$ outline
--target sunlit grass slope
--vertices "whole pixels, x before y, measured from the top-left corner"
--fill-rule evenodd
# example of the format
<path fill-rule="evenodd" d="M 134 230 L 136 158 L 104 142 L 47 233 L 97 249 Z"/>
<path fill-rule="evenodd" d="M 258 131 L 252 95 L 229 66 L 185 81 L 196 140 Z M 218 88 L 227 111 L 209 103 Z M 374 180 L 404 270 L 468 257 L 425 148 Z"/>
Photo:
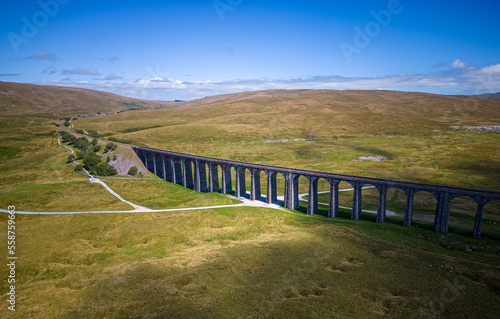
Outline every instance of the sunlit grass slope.
<path fill-rule="evenodd" d="M 5 311 L 3 318 L 385 318 L 496 318 L 500 310 L 498 243 L 484 239 L 480 242 L 471 238 L 452 234 L 444 235 L 414 228 L 408 229 L 388 223 L 382 225 L 363 220 L 328 219 L 259 208 L 232 208 L 207 211 L 191 211 L 167 213 L 54 216 L 18 216 L 17 310 L 14 317 Z M 4 305 L 7 289 L 7 271 L 0 273 L 0 300 Z M 6 237 L 6 215 L 1 215 L 0 236 Z"/>
<path fill-rule="evenodd" d="M 160 107 L 167 108 L 177 107 L 180 103 L 149 101 L 125 97 L 110 93 L 85 89 L 65 87 L 48 86 L 44 86 L 20 83 L 5 82 L 0 81 L 0 115 L 30 115 L 37 114 L 37 116 L 47 118 L 61 116 L 73 117 L 99 113 L 107 113 L 127 110 L 133 108 L 137 109 L 148 108 L 156 108 Z"/>
<path fill-rule="evenodd" d="M 100 185 L 89 183 L 87 178 L 76 173 L 70 165 L 65 162 L 70 153 L 57 144 L 57 130 L 49 125 L 51 121 L 29 116 L 19 117 L 15 120 L 0 118 L 1 131 L 0 142 L 0 207 L 4 209 L 11 205 L 16 206 L 17 210 L 41 212 L 75 211 L 126 210 L 133 209 L 130 205 L 121 202 Z M 198 194 L 179 186 L 160 181 L 105 181 L 119 194 L 135 203 L 152 208 L 174 208 L 189 205 L 189 207 L 219 205 L 236 202 L 219 194 Z"/>

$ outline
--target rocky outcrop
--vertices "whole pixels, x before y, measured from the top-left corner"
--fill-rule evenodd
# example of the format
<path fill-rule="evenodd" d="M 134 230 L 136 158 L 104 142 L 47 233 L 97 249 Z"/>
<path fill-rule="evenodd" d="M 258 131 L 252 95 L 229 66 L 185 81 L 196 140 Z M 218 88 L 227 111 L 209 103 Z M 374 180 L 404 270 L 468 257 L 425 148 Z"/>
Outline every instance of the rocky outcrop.
<path fill-rule="evenodd" d="M 141 160 L 137 156 L 135 152 L 129 147 L 124 146 L 117 148 L 118 149 L 109 155 L 111 160 L 110 160 L 109 164 L 114 167 L 117 171 L 119 175 L 128 175 L 129 170 L 132 166 L 136 166 L 138 168 L 138 172 L 143 174 L 147 172 L 147 170 Z M 116 156 L 116 160 L 112 159 Z"/>

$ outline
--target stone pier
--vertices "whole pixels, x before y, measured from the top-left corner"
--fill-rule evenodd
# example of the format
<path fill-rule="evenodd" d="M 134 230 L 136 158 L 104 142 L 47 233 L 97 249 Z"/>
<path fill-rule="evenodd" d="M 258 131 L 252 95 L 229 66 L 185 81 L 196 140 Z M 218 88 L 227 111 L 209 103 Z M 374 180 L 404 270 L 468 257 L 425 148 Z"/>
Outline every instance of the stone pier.
<path fill-rule="evenodd" d="M 379 222 L 384 222 L 386 219 L 386 210 L 387 196 L 387 192 L 388 186 L 384 185 L 378 185 L 376 187 L 379 192 L 379 198 L 377 211 L 377 215 L 376 222 L 381 223 Z"/>
<path fill-rule="evenodd" d="M 407 197 L 405 213 L 404 217 L 403 226 L 408 227 L 410 227 L 412 223 L 413 215 L 413 203 L 414 199 L 415 189 L 411 188 L 404 188 L 403 190 L 405 193 Z"/>
<path fill-rule="evenodd" d="M 182 159 L 183 175 L 183 187 L 192 189 L 194 188 L 193 181 L 193 177 L 191 161 L 190 159 Z"/>
<path fill-rule="evenodd" d="M 209 163 L 209 192 L 216 192 L 220 191 L 219 186 L 218 165 L 216 164 Z"/>
<path fill-rule="evenodd" d="M 307 214 L 311 215 L 316 213 L 318 209 L 318 182 L 319 178 L 317 177 L 310 177 L 308 178 L 309 182 L 308 203 L 307 210 Z"/>
<path fill-rule="evenodd" d="M 236 175 L 235 192 L 235 196 L 238 197 L 244 197 L 246 194 L 245 175 L 245 168 L 243 167 L 235 167 Z"/>
<path fill-rule="evenodd" d="M 222 168 L 222 193 L 225 194 L 231 194 L 232 192 L 231 170 L 231 166 L 227 165 L 223 165 Z"/>
<path fill-rule="evenodd" d="M 450 193 L 441 191 L 434 194 L 438 200 L 436 210 L 433 230 L 436 232 L 447 233 L 448 231 L 449 220 L 450 206 Z"/>
<path fill-rule="evenodd" d="M 351 186 L 352 185 L 354 190 L 353 201 L 351 217 L 352 220 L 356 220 L 360 218 L 361 217 L 362 209 L 361 205 L 362 193 L 362 188 L 364 184 L 364 183 L 355 181 L 357 182 L 351 182 Z"/>
<path fill-rule="evenodd" d="M 169 156 L 165 156 L 164 161 L 164 173 L 165 171 L 164 179 L 165 181 L 173 183 L 174 181 L 173 174 L 173 167 L 172 162 Z"/>
<path fill-rule="evenodd" d="M 299 208 L 299 195 L 298 191 L 299 179 L 299 175 L 289 173 L 285 177 L 285 181 L 286 185 L 285 190 L 285 207 L 289 209 L 294 210 Z"/>
<path fill-rule="evenodd" d="M 261 191 L 260 174 L 261 170 L 255 169 L 251 169 L 251 192 L 250 199 L 253 200 L 259 200 L 261 197 Z"/>
<path fill-rule="evenodd" d="M 164 173 L 164 163 L 163 156 L 159 154 L 156 154 L 154 158 L 155 158 L 155 175 L 159 177 L 164 180 L 165 180 Z"/>
<path fill-rule="evenodd" d="M 196 160 L 193 162 L 195 166 L 195 181 L 194 190 L 200 192 L 206 192 L 208 189 L 207 184 L 206 163 L 202 161 L 198 161 Z"/>
<path fill-rule="evenodd" d="M 275 172 L 269 171 L 265 171 L 267 178 L 267 185 L 266 202 L 268 203 L 272 203 L 277 202 L 277 178 L 276 180 L 277 173 Z"/>
<path fill-rule="evenodd" d="M 174 183 L 181 185 L 183 185 L 183 180 L 184 182 L 182 171 L 182 163 L 180 159 L 179 158 L 175 158 L 174 161 Z"/>
<path fill-rule="evenodd" d="M 145 165 L 148 170 L 154 174 L 156 170 L 155 171 L 154 157 L 153 153 L 149 152 L 148 152 L 146 156 L 146 161 Z"/>
<path fill-rule="evenodd" d="M 330 193 L 329 202 L 328 217 L 337 217 L 339 213 L 339 185 L 340 181 L 331 179 L 327 181 L 330 183 Z"/>

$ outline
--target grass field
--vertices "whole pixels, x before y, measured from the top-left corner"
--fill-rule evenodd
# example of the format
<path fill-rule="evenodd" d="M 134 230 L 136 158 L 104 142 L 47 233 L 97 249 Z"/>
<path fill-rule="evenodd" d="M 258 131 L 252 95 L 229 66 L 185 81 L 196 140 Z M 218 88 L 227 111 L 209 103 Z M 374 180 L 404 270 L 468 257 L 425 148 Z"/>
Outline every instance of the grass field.
<path fill-rule="evenodd" d="M 234 208 L 209 211 L 117 215 L 37 216 L 18 216 L 18 260 L 22 261 L 17 269 L 21 283 L 18 287 L 18 309 L 16 318 L 122 318 L 126 317 L 169 318 L 235 318 L 239 317 L 286 318 L 343 318 L 352 317 L 375 318 L 389 317 L 410 318 L 472 317 L 495 318 L 499 310 L 499 284 L 498 242 L 486 240 L 478 241 L 458 235 L 442 235 L 416 228 L 406 229 L 390 223 L 379 225 L 363 220 L 352 222 L 342 219 L 334 220 L 266 209 Z M 463 253 L 464 246 L 474 246 L 474 253 Z M 3 271 L 1 290 L 6 291 L 6 279 Z M 0 230 L 4 238 L 5 226 Z"/>
<path fill-rule="evenodd" d="M 383 318 L 496 318 L 500 312 L 500 208 L 498 202 L 486 205 L 482 240 L 470 238 L 476 207 L 472 201 L 459 198 L 453 201 L 450 230 L 447 235 L 432 232 L 432 223 L 424 221 L 434 213 L 435 199 L 423 192 L 415 196 L 415 214 L 424 216 L 409 228 L 402 227 L 400 217 L 390 217 L 382 224 L 374 223 L 375 215 L 363 213 L 360 220 L 350 221 L 350 210 L 341 209 L 339 218 L 325 218 L 325 206 L 314 216 L 305 215 L 305 201 L 296 212 L 244 207 L 212 210 L 157 213 L 35 216 L 16 215 L 17 309 L 15 316 L 7 312 L 8 268 L 0 267 L 1 318 Z M 216 102 L 194 101 L 186 109 L 131 112 L 74 121 L 75 127 L 90 130 L 164 149 L 244 161 L 348 174 L 500 191 L 500 134 L 492 132 L 453 130 L 448 126 L 477 125 L 497 125 L 500 121 L 498 102 L 451 97 L 374 92 L 372 98 L 368 92 L 290 92 L 272 91 L 240 94 L 235 100 L 228 96 L 207 99 Z M 34 211 L 128 210 L 132 207 L 120 202 L 99 185 L 91 184 L 66 164 L 67 150 L 57 145 L 56 130 L 49 125 L 56 119 L 50 116 L 1 114 L 0 119 L 0 206 L 16 205 L 17 210 Z M 127 200 L 151 208 L 193 207 L 235 203 L 220 194 L 202 194 L 160 181 L 110 181 L 105 182 Z M 404 210 L 405 194 L 391 189 L 388 194 L 388 209 L 401 214 Z M 363 189 L 363 209 L 375 209 L 377 201 L 377 191 Z M 386 156 L 385 162 L 353 161 L 358 156 Z M 0 237 L 7 238 L 7 215 L 0 213 Z M 268 140 L 315 137 L 314 141 L 264 143 Z M 340 192 L 340 202 L 343 207 L 352 205 L 352 192 Z M 308 181 L 300 178 L 299 193 L 307 193 Z M 284 181 L 278 175 L 278 191 L 282 194 Z M 319 191 L 329 190 L 325 182 L 320 182 Z M 320 202 L 328 202 L 327 194 L 319 197 Z M 267 186 L 262 174 L 262 191 Z"/>
<path fill-rule="evenodd" d="M 130 140 L 156 148 L 249 162 L 362 176 L 477 189 L 500 190 L 500 133 L 492 131 L 454 129 L 450 126 L 486 126 L 500 124 L 500 101 L 396 92 L 332 91 L 266 91 L 229 101 L 179 110 L 151 110 L 138 113 L 79 120 L 74 125 L 87 130 L 92 129 L 121 139 Z M 451 215 L 458 228 L 471 233 L 477 207 L 471 199 L 456 198 L 452 203 Z M 485 232 L 497 238 L 500 231 L 500 202 L 488 203 L 485 209 Z M 418 193 L 415 198 L 415 215 L 432 215 L 435 211 L 436 200 L 431 194 Z M 388 208 L 400 213 L 404 213 L 406 196 L 391 189 Z M 363 206 L 373 210 L 377 204 L 376 193 L 364 192 Z M 382 156 L 388 158 L 382 162 L 356 161 L 361 156 Z M 308 193 L 308 181 L 302 177 L 299 184 L 299 193 Z M 341 199 L 344 206 L 352 206 L 352 193 L 345 193 Z M 316 140 L 270 143 L 266 141 L 277 140 L 305 139 L 310 137 Z M 328 191 L 329 187 L 325 181 L 320 181 L 318 191 Z M 278 179 L 278 190 L 281 194 L 284 188 L 282 179 Z M 250 174 L 246 174 L 246 187 L 250 190 Z M 266 187 L 265 175 L 261 174 L 262 190 Z M 323 195 L 321 201 L 326 202 L 328 195 Z"/>

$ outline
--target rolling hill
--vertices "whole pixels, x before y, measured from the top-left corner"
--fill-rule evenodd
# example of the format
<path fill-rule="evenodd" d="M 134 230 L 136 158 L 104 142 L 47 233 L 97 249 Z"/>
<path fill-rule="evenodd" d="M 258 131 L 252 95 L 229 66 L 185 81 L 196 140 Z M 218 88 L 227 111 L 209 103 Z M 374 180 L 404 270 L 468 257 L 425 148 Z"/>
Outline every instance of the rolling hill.
<path fill-rule="evenodd" d="M 481 97 L 493 99 L 500 100 L 500 92 L 496 92 L 498 93 L 492 93 L 477 95 Z"/>
<path fill-rule="evenodd" d="M 182 103 L 149 101 L 125 97 L 105 92 L 76 88 L 49 86 L 44 86 L 20 83 L 0 82 L 0 115 L 25 114 L 54 114 L 54 116 L 72 116 L 89 114 L 114 112 L 127 110 L 133 108 L 137 109 L 166 108 L 174 107 Z"/>
<path fill-rule="evenodd" d="M 156 148 L 243 161 L 339 173 L 471 188 L 500 189 L 499 176 L 500 168 L 498 139 L 499 135 L 495 132 L 485 133 L 478 130 L 469 131 L 452 127 L 473 126 L 492 126 L 500 124 L 500 101 L 472 96 L 447 96 L 431 94 L 387 91 L 281 90 L 268 90 L 215 96 L 183 103 L 183 109 L 147 110 L 79 120 L 75 124 L 77 128 L 97 131 L 123 141 L 131 141 Z M 382 163 L 360 162 L 352 160 L 367 156 L 380 156 L 388 158 Z M 290 143 L 265 143 L 266 141 L 304 139 L 310 137 L 316 140 Z"/>

